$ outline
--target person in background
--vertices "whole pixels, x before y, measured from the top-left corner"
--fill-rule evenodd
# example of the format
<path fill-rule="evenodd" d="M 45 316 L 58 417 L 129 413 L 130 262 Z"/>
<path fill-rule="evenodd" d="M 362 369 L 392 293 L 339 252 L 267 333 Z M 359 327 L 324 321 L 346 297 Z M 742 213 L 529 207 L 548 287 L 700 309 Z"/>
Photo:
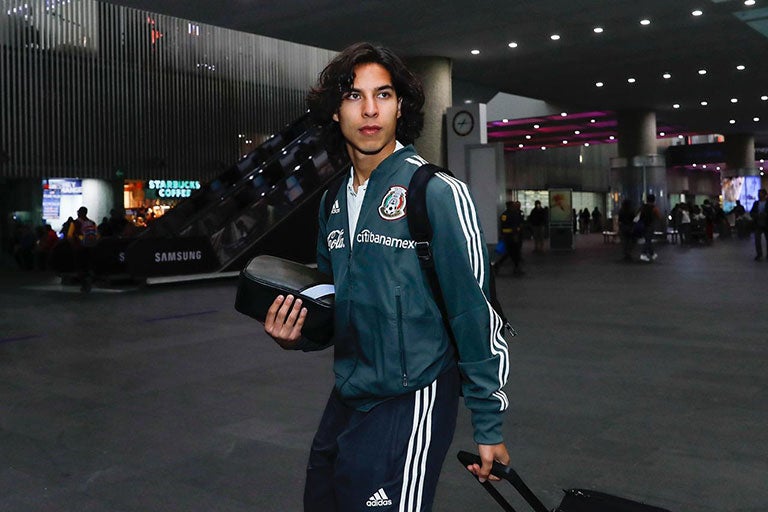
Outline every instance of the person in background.
<path fill-rule="evenodd" d="M 595 206 L 591 214 L 592 222 L 592 232 L 598 233 L 602 231 L 602 214 L 597 206 Z"/>
<path fill-rule="evenodd" d="M 522 257 L 522 240 L 523 216 L 521 210 L 521 203 L 518 201 L 507 201 L 507 209 L 500 215 L 500 229 L 506 252 L 498 259 L 493 263 L 492 267 L 494 271 L 498 272 L 502 264 L 507 258 L 511 258 L 513 265 L 513 275 L 520 276 L 524 274 L 521 267 Z"/>
<path fill-rule="evenodd" d="M 652 262 L 656 260 L 657 256 L 653 244 L 653 238 L 656 225 L 661 219 L 660 213 L 655 204 L 655 195 L 649 193 L 646 198 L 646 202 L 641 206 L 640 213 L 640 221 L 643 225 L 643 230 L 644 242 L 640 258 L 643 262 Z"/>
<path fill-rule="evenodd" d="M 635 212 L 632 203 L 631 199 L 624 199 L 618 213 L 618 218 L 619 232 L 622 244 L 623 257 L 624 261 L 633 261 L 632 254 L 635 244 L 635 237 L 633 232 Z"/>
<path fill-rule="evenodd" d="M 544 208 L 542 208 L 540 200 L 536 200 L 535 204 L 528 217 L 528 221 L 532 228 L 534 243 L 534 248 L 533 252 L 538 253 L 544 252 L 544 244 L 545 228 L 547 220 L 547 213 Z"/>
<path fill-rule="evenodd" d="M 758 200 L 753 203 L 750 213 L 754 223 L 754 231 L 756 255 L 754 259 L 758 261 L 763 258 L 762 239 L 765 238 L 766 242 L 766 251 L 768 251 L 768 192 L 761 188 L 758 192 Z"/>
<path fill-rule="evenodd" d="M 77 210 L 77 219 L 71 223 L 68 231 L 67 238 L 73 246 L 75 263 L 77 268 L 78 279 L 81 284 L 81 291 L 86 292 L 90 292 L 92 287 L 92 272 L 93 250 L 98 240 L 98 231 L 96 223 L 87 217 L 88 210 L 84 205 Z"/>

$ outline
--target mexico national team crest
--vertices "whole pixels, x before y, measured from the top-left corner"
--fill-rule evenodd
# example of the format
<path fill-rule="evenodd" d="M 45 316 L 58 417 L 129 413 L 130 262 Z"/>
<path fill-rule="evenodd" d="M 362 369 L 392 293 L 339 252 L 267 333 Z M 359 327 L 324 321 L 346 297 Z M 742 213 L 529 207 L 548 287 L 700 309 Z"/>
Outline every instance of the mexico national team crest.
<path fill-rule="evenodd" d="M 405 216 L 406 212 L 406 188 L 398 185 L 390 187 L 390 188 L 383 198 L 378 210 L 382 219 L 387 220 L 396 220 Z"/>

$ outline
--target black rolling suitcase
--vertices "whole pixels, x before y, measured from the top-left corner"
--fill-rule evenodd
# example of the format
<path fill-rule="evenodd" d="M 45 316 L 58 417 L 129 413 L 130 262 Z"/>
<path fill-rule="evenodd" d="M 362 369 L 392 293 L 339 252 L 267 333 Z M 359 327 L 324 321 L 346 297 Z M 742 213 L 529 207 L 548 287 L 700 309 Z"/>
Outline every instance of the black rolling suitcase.
<path fill-rule="evenodd" d="M 570 489 L 564 491 L 565 495 L 559 505 L 552 512 L 671 512 L 668 510 L 596 491 L 581 489 Z M 495 463 L 491 473 L 503 480 L 509 481 L 516 490 L 535 512 L 550 512 L 549 510 L 530 489 L 516 472 L 510 467 Z M 481 484 L 499 505 L 507 512 L 517 512 L 489 480 Z M 463 466 L 482 463 L 479 456 L 465 451 L 460 451 L 457 456 Z"/>

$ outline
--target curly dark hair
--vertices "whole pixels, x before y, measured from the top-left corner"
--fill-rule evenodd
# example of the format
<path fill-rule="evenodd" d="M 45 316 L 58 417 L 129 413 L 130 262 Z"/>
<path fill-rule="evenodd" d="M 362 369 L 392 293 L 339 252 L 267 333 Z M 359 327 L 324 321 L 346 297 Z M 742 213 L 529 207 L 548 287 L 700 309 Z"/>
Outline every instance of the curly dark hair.
<path fill-rule="evenodd" d="M 377 63 L 383 66 L 390 73 L 397 98 L 402 100 L 396 131 L 396 139 L 405 144 L 413 143 L 421 133 L 424 115 L 422 110 L 424 102 L 424 94 L 421 82 L 390 49 L 365 42 L 360 42 L 347 47 L 332 60 L 319 75 L 317 83 L 309 92 L 306 99 L 311 117 L 315 123 L 325 126 L 330 124 L 325 131 L 325 142 L 330 149 L 337 150 L 343 148 L 344 140 L 338 123 L 332 121 L 332 116 L 339 111 L 343 95 L 351 90 L 355 79 L 354 68 L 361 64 Z"/>

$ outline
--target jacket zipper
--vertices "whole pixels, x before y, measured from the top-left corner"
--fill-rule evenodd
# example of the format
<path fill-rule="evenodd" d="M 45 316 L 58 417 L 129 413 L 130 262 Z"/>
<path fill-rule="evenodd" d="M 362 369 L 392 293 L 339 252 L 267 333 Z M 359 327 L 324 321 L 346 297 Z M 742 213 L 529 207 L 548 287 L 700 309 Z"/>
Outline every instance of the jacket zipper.
<path fill-rule="evenodd" d="M 397 285 L 395 288 L 396 309 L 397 317 L 397 331 L 400 355 L 402 382 L 403 387 L 408 387 L 408 378 L 406 370 L 406 362 L 404 342 L 403 336 L 402 319 L 401 288 Z"/>

